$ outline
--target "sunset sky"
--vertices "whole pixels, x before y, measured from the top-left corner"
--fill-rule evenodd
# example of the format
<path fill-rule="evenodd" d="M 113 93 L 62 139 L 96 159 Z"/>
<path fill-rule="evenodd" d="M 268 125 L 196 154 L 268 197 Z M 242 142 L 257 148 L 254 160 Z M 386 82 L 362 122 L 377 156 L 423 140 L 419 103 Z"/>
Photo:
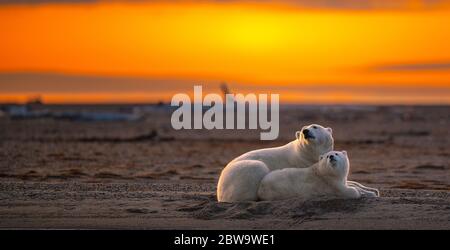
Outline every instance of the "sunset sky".
<path fill-rule="evenodd" d="M 279 93 L 282 101 L 288 103 L 450 104 L 450 1 L 328 0 L 312 1 L 218 1 L 69 1 L 0 1 L 0 102 L 25 102 L 30 96 L 41 95 L 46 103 L 99 103 L 118 102 L 135 103 L 140 102 L 169 101 L 175 93 L 192 91 L 194 85 L 202 84 L 208 92 L 220 92 L 219 85 L 225 81 L 233 92 L 250 93 Z"/>

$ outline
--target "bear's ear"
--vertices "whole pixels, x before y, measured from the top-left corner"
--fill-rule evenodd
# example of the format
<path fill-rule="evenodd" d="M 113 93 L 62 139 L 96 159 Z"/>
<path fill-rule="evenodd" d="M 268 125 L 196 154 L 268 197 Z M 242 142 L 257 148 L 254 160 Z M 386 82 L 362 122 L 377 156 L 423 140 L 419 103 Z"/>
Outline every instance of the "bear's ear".
<path fill-rule="evenodd" d="M 344 150 L 344 151 L 341 152 L 346 156 L 347 156 L 347 151 Z"/>
<path fill-rule="evenodd" d="M 329 126 L 327 129 L 326 127 L 327 131 L 329 131 L 330 134 L 332 134 L 332 130 Z"/>
<path fill-rule="evenodd" d="M 300 138 L 301 131 L 296 131 L 295 135 L 297 140 L 298 139 Z"/>

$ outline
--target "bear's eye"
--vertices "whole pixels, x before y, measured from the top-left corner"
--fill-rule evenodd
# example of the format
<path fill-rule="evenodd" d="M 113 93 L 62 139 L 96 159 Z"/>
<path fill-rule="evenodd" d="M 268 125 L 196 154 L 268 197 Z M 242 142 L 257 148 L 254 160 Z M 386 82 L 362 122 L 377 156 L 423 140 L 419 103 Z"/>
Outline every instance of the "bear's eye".
<path fill-rule="evenodd" d="M 317 129 L 317 126 L 312 126 L 313 129 Z"/>

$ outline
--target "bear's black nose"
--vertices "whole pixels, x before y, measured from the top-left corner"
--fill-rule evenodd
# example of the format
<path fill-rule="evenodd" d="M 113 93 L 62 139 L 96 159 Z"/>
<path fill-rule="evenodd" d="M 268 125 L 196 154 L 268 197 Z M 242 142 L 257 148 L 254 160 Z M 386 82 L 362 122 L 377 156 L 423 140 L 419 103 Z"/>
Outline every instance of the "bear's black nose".
<path fill-rule="evenodd" d="M 329 156 L 330 160 L 334 160 L 334 156 L 332 155 Z"/>
<path fill-rule="evenodd" d="M 303 132 L 304 135 L 308 135 L 309 134 L 309 130 L 308 129 L 304 129 Z"/>

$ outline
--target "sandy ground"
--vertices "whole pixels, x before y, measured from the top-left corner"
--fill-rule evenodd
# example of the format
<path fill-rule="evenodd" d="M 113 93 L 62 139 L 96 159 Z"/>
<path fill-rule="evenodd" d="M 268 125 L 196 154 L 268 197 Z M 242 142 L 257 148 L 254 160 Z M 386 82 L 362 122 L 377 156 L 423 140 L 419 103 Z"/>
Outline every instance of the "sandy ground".
<path fill-rule="evenodd" d="M 278 141 L 259 141 L 259 131 L 231 131 L 207 130 L 174 131 L 170 124 L 170 112 L 163 108 L 149 111 L 142 120 L 131 122 L 89 122 L 47 119 L 14 120 L 7 117 L 0 117 L 0 228 L 97 228 L 198 229 L 450 229 L 450 154 L 449 147 L 450 107 L 283 107 L 280 114 L 281 133 Z M 351 161 L 351 179 L 380 189 L 382 197 L 376 199 L 299 201 L 295 199 L 275 202 L 252 202 L 232 204 L 220 204 L 215 201 L 216 183 L 221 170 L 233 158 L 252 149 L 282 145 L 293 139 L 295 131 L 312 122 L 333 127 L 336 150 L 347 150 Z M 67 109 L 67 107 L 50 107 L 54 109 Z"/>

